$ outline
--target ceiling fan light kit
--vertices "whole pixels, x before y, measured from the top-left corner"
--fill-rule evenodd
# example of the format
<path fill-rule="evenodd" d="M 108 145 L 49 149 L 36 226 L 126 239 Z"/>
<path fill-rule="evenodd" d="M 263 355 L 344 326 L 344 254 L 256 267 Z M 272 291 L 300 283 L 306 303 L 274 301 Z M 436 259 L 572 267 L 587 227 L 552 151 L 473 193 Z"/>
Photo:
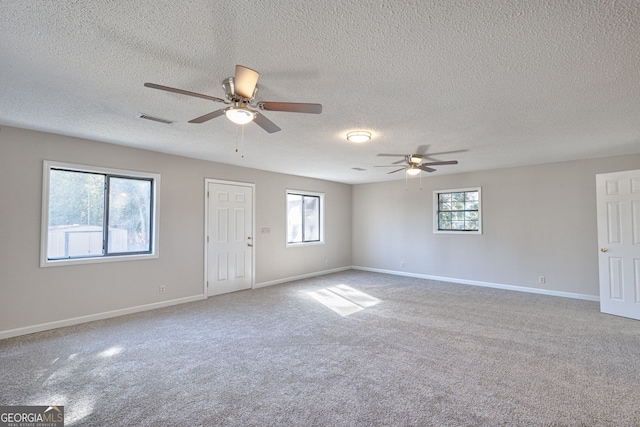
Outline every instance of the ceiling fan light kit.
<path fill-rule="evenodd" d="M 406 169 L 406 173 L 409 175 L 416 175 L 420 173 L 422 171 L 415 165 L 411 165 Z"/>
<path fill-rule="evenodd" d="M 269 133 L 273 133 L 281 130 L 278 126 L 265 116 L 257 111 L 258 110 L 320 114 L 322 110 L 322 104 L 282 102 L 254 101 L 258 90 L 257 82 L 260 74 L 256 71 L 241 65 L 236 65 L 235 76 L 223 80 L 222 84 L 226 99 L 220 98 L 152 83 L 145 83 L 144 86 L 151 88 L 209 100 L 226 104 L 230 106 L 206 114 L 189 121 L 189 123 L 203 123 L 224 114 L 232 122 L 241 125 L 252 121 Z"/>
<path fill-rule="evenodd" d="M 228 119 L 234 123 L 239 125 L 243 125 L 248 123 L 254 120 L 256 113 L 243 107 L 231 107 L 225 110 L 225 114 Z"/>
<path fill-rule="evenodd" d="M 347 133 L 347 137 L 346 137 L 350 142 L 359 143 L 363 143 L 369 141 L 371 138 L 371 132 L 365 131 L 353 131 Z"/>

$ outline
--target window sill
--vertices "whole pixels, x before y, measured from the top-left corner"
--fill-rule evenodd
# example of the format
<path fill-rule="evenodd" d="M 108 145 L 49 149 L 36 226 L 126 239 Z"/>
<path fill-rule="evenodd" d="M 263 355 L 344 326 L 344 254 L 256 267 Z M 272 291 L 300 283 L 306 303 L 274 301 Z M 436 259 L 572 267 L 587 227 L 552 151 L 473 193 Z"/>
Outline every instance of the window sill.
<path fill-rule="evenodd" d="M 92 264 L 127 261 L 133 261 L 159 258 L 159 254 L 144 254 L 107 256 L 103 256 L 88 258 L 76 258 L 52 260 L 41 260 L 40 267 L 55 267 L 73 265 Z"/>
<path fill-rule="evenodd" d="M 320 242 L 311 242 L 291 243 L 287 243 L 286 246 L 287 248 L 298 247 L 311 246 L 322 245 L 326 244 L 322 241 L 318 241 Z"/>
<path fill-rule="evenodd" d="M 434 230 L 433 233 L 436 234 L 448 234 L 469 235 L 480 235 L 483 233 L 480 231 L 469 231 L 459 230 L 461 231 L 453 230 Z"/>

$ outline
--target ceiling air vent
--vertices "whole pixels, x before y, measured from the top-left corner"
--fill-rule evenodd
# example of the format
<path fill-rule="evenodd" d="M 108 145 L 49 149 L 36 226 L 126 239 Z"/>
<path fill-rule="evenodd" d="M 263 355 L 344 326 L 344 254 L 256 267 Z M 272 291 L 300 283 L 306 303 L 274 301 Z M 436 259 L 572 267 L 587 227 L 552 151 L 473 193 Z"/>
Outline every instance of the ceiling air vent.
<path fill-rule="evenodd" d="M 148 120 L 162 123 L 167 124 L 169 124 L 173 123 L 172 121 L 156 117 L 145 114 L 140 114 L 139 117 L 140 118 Z"/>

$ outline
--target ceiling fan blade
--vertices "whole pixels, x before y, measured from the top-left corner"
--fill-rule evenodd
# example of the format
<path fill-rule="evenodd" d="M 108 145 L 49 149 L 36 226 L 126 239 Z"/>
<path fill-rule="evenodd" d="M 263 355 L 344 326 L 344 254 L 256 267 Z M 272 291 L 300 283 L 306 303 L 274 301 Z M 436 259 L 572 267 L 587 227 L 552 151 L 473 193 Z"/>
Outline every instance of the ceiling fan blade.
<path fill-rule="evenodd" d="M 469 150 L 465 149 L 462 149 L 460 150 L 455 150 L 442 152 L 428 153 L 423 153 L 422 156 L 423 159 L 427 159 L 432 158 L 436 156 L 447 154 L 451 154 L 465 152 Z"/>
<path fill-rule="evenodd" d="M 226 103 L 223 99 L 202 94 L 165 86 L 152 83 L 144 83 L 144 86 L 147 87 L 165 91 L 176 93 L 189 96 L 197 97 L 218 102 Z"/>
<path fill-rule="evenodd" d="M 426 166 L 423 163 L 422 165 L 418 165 L 418 168 L 426 172 L 433 172 L 437 170 Z"/>
<path fill-rule="evenodd" d="M 422 166 L 428 166 L 447 165 L 453 165 L 458 164 L 458 161 L 457 160 L 454 160 L 450 161 L 439 161 L 422 163 Z"/>
<path fill-rule="evenodd" d="M 392 164 L 390 165 L 375 165 L 372 167 L 397 167 L 397 165 Z"/>
<path fill-rule="evenodd" d="M 281 102 L 261 102 L 257 105 L 262 109 L 270 111 L 277 111 L 290 112 L 305 113 L 320 114 L 322 111 L 322 105 L 313 103 L 303 103 Z"/>
<path fill-rule="evenodd" d="M 406 161 L 406 155 L 398 154 L 380 153 L 382 154 L 378 154 L 378 156 L 397 157 L 402 157 L 402 159 L 392 163 L 393 165 L 400 164 Z"/>
<path fill-rule="evenodd" d="M 427 144 L 422 144 L 417 147 L 416 153 L 419 155 L 423 155 L 427 152 L 429 145 Z"/>
<path fill-rule="evenodd" d="M 258 112 L 257 111 L 253 121 L 269 133 L 272 133 L 277 132 L 281 130 L 278 126 L 266 117 Z"/>
<path fill-rule="evenodd" d="M 220 116 L 224 114 L 225 110 L 226 109 L 220 109 L 213 112 L 204 115 L 194 119 L 190 120 L 189 123 L 202 123 L 212 119 Z"/>
<path fill-rule="evenodd" d="M 253 97 L 254 91 L 260 74 L 256 71 L 241 65 L 236 65 L 235 72 L 234 82 L 235 88 L 235 94 L 243 98 L 250 99 Z"/>
<path fill-rule="evenodd" d="M 395 170 L 388 173 L 389 174 L 395 173 L 399 171 L 405 170 L 407 168 L 402 168 Z"/>

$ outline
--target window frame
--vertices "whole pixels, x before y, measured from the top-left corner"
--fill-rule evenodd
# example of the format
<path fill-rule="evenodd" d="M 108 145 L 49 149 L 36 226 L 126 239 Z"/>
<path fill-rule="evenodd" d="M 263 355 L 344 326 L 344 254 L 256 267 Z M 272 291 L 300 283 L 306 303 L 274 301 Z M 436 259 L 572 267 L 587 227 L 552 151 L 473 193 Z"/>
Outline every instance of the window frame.
<path fill-rule="evenodd" d="M 159 257 L 159 236 L 160 174 L 84 165 L 46 160 L 43 163 L 43 174 L 42 197 L 40 267 L 47 267 L 69 265 L 124 261 L 147 259 L 154 259 Z M 151 182 L 150 231 L 150 237 L 151 243 L 149 252 L 130 252 L 105 254 L 87 257 L 80 257 L 57 259 L 48 259 L 49 214 L 50 174 L 51 170 L 65 170 L 73 172 L 90 173 L 108 176 L 112 178 L 139 179 Z M 109 196 L 105 191 L 105 209 L 108 209 L 109 204 L 108 200 Z"/>
<path fill-rule="evenodd" d="M 466 188 L 433 190 L 433 234 L 452 234 L 475 235 L 482 235 L 482 194 L 481 187 L 470 187 Z M 478 194 L 478 230 L 443 230 L 439 229 L 439 195 L 449 193 L 472 192 L 477 192 Z"/>
<path fill-rule="evenodd" d="M 285 194 L 285 237 L 286 247 L 295 247 L 319 245 L 324 245 L 324 231 L 325 227 L 324 218 L 324 211 L 325 193 L 302 190 L 286 189 Z M 319 198 L 319 240 L 296 242 L 288 242 L 289 219 L 288 198 L 289 195 L 306 196 Z"/>

